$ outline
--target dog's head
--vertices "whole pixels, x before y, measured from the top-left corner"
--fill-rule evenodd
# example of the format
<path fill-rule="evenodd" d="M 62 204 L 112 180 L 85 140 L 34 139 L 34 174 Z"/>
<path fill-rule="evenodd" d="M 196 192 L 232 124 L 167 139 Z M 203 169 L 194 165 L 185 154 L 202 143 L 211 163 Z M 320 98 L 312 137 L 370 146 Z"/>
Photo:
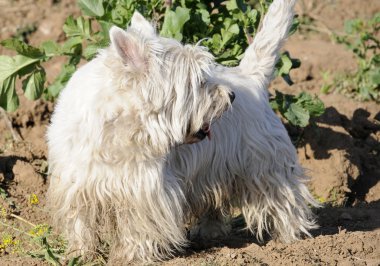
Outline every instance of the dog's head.
<path fill-rule="evenodd" d="M 123 76 L 126 88 L 131 89 L 138 100 L 134 103 L 137 115 L 149 137 L 149 143 L 153 145 L 162 145 L 163 141 L 167 140 L 167 145 L 171 146 L 186 143 L 193 143 L 203 140 L 206 136 L 210 137 L 210 128 L 213 121 L 221 116 L 231 104 L 235 97 L 233 92 L 228 88 L 212 82 L 211 74 L 215 64 L 212 56 L 204 47 L 198 46 L 183 45 L 175 40 L 158 36 L 151 24 L 136 12 L 133 16 L 130 27 L 126 31 L 113 26 L 110 31 L 111 47 L 123 64 Z"/>

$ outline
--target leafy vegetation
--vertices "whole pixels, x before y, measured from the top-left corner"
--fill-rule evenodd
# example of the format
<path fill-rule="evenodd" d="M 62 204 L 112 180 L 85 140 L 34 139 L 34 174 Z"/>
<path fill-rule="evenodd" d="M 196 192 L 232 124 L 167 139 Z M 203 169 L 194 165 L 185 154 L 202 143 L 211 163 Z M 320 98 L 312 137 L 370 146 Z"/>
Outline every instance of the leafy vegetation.
<path fill-rule="evenodd" d="M 306 127 L 309 123 L 310 119 L 314 117 L 318 117 L 324 113 L 325 108 L 323 102 L 315 96 L 313 98 L 310 94 L 303 92 L 297 95 L 284 94 L 278 91 L 276 91 L 274 96 L 271 101 L 271 105 L 274 110 L 277 111 L 293 125 L 301 127 Z"/>
<path fill-rule="evenodd" d="M 0 226 L 10 230 L 0 233 L 0 256 L 8 254 L 14 254 L 25 255 L 48 262 L 52 265 L 77 265 L 84 265 L 83 261 L 80 256 L 71 256 L 69 260 L 63 256 L 66 249 L 67 243 L 63 240 L 61 236 L 54 232 L 48 224 L 34 224 L 20 216 L 15 214 L 15 210 L 11 208 L 6 208 L 0 205 Z M 30 208 L 42 211 L 39 206 L 40 202 L 38 196 L 33 193 L 29 197 L 28 204 Z M 88 265 L 102 265 L 106 263 L 100 255 Z"/>
<path fill-rule="evenodd" d="M 380 27 L 380 13 L 376 13 L 370 20 L 355 19 L 346 21 L 345 26 L 345 34 L 339 35 L 335 35 L 335 39 L 338 43 L 343 44 L 354 54 L 357 62 L 357 70 L 352 73 L 346 73 L 336 76 L 331 84 L 326 84 L 322 87 L 322 91 L 326 93 L 334 89 L 349 95 L 360 100 L 373 100 L 380 103 L 380 43 L 379 39 Z"/>
<path fill-rule="evenodd" d="M 57 97 L 76 69 L 81 60 L 90 60 L 96 55 L 98 50 L 108 45 L 109 41 L 108 31 L 113 24 L 123 28 L 129 23 L 134 11 L 138 10 L 146 17 L 154 21 L 162 36 L 170 37 L 186 43 L 195 43 L 200 42 L 214 54 L 216 61 L 224 65 L 231 66 L 237 65 L 256 32 L 270 1 L 260 0 L 248 5 L 243 0 L 230 0 L 222 3 L 199 0 L 166 1 L 160 0 L 147 1 L 115 0 L 108 1 L 100 0 L 77 0 L 83 15 L 76 18 L 68 17 L 63 27 L 67 40 L 61 44 L 51 41 L 44 42 L 38 47 L 31 46 L 18 37 L 2 41 L 1 45 L 18 53 L 15 57 L 0 55 L 0 106 L 7 111 L 15 111 L 19 105 L 19 99 L 16 93 L 16 80 L 21 78 L 24 95 L 31 100 L 35 100 L 43 96 L 45 99 L 52 100 Z M 59 74 L 52 83 L 47 83 L 44 63 L 58 56 L 65 56 L 67 60 Z M 283 53 L 277 67 L 277 74 L 285 79 L 287 83 L 292 84 L 289 74 L 292 69 L 300 66 L 299 60 L 290 58 L 289 54 Z M 293 25 L 292 32 L 296 30 L 299 23 L 296 18 Z"/>
<path fill-rule="evenodd" d="M 53 233 L 50 227 L 46 224 L 38 224 L 36 225 L 13 213 L 2 206 L 0 206 L 0 224 L 2 227 L 10 229 L 8 233 L 4 231 L 0 236 L 0 255 L 11 253 L 12 254 L 26 254 L 32 257 L 44 259 L 54 265 L 58 264 L 59 258 L 65 249 L 65 243 L 59 236 Z M 29 200 L 29 205 L 34 208 L 38 208 L 39 200 L 36 194 L 31 194 Z M 18 225 L 15 221 L 19 221 Z"/>

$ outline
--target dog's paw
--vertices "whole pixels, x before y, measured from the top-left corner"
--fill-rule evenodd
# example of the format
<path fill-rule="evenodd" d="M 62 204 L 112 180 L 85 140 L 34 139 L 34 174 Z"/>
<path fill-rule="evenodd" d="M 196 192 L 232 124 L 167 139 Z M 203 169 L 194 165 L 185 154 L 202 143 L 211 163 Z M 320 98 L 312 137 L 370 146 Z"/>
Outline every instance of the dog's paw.
<path fill-rule="evenodd" d="M 214 220 L 202 219 L 199 223 L 192 228 L 190 230 L 190 238 L 191 240 L 196 239 L 208 240 L 224 238 L 225 237 L 229 234 L 231 230 L 231 226 L 221 220 Z"/>

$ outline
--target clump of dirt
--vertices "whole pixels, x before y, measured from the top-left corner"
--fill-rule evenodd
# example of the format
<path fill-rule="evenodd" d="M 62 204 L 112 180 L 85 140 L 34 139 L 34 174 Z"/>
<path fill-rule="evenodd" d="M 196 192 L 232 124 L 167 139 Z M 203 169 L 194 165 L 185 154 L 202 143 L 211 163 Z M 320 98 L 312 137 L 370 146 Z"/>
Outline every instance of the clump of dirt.
<path fill-rule="evenodd" d="M 296 140 L 299 158 L 311 178 L 310 187 L 316 198 L 325 203 L 325 208 L 315 210 L 320 228 L 311 232 L 314 237 L 287 244 L 280 243 L 269 239 L 263 243 L 258 243 L 253 235 L 241 230 L 241 226 L 234 227 L 233 233 L 224 239 L 205 243 L 193 243 L 185 252 L 161 264 L 166 265 L 352 265 L 380 265 L 380 106 L 370 102 L 358 102 L 339 94 L 322 95 L 319 90 L 324 82 L 323 75 L 327 70 L 332 76 L 343 71 L 352 71 L 356 68 L 354 57 L 342 46 L 333 43 L 328 35 L 332 30 L 341 31 L 345 20 L 357 17 L 367 18 L 380 11 L 380 1 L 337 0 L 320 2 L 310 1 L 311 5 L 301 6 L 307 1 L 300 1 L 298 8 L 299 13 L 312 17 L 312 23 L 302 30 L 302 34 L 296 34 L 288 41 L 285 48 L 292 56 L 301 60 L 302 64 L 301 68 L 291 72 L 295 85 L 289 88 L 281 79 L 276 79 L 271 86 L 271 91 L 275 88 L 287 93 L 296 93 L 303 91 L 318 95 L 326 105 L 326 113 L 313 121 L 315 125 L 302 130 L 288 126 L 290 136 Z M 0 118 L 0 206 L 34 224 L 49 224 L 49 216 L 45 209 L 45 196 L 49 180 L 47 173 L 47 149 L 45 139 L 46 130 L 54 105 L 41 100 L 32 102 L 21 97 L 21 107 L 14 113 L 7 116 L 14 129 L 22 138 L 20 142 L 15 142 L 4 117 Z M 62 25 L 67 15 L 79 13 L 74 0 L 50 1 L 26 0 L 28 1 L 9 1 L 9 5 L 0 8 L 0 39 L 4 39 L 16 34 L 18 29 L 23 29 L 25 37 L 31 44 L 38 44 L 47 39 L 62 40 Z M 2 252 L 0 256 L 0 265 L 44 265 L 46 262 L 21 255 Z M 50 78 L 60 71 L 61 61 L 56 61 L 47 66 L 47 72 Z M 0 225 L 0 236 L 4 233 L 11 233 L 17 239 L 20 235 L 13 231 Z M 38 207 L 31 204 L 30 197 L 33 193 L 37 195 L 39 200 Z M 9 217 L 15 227 L 22 226 L 19 220 Z M 28 25 L 35 25 L 32 31 L 26 31 Z M 0 48 L 0 53 L 10 53 Z"/>

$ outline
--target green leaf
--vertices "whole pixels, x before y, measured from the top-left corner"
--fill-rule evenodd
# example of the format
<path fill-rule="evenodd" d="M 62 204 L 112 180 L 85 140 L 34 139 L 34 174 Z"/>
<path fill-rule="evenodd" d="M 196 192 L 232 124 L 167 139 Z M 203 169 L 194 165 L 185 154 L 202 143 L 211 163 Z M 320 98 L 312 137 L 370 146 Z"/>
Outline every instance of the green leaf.
<path fill-rule="evenodd" d="M 41 48 L 44 52 L 46 56 L 51 57 L 61 55 L 61 50 L 60 46 L 56 43 L 52 41 L 46 41 L 41 44 Z"/>
<path fill-rule="evenodd" d="M 296 98 L 297 98 L 297 102 L 296 103 L 300 105 L 309 112 L 311 118 L 312 117 L 317 117 L 323 114 L 325 110 L 325 107 L 322 101 L 317 97 L 313 97 L 309 94 L 305 92 L 301 92 Z"/>
<path fill-rule="evenodd" d="M 277 101 L 271 99 L 269 103 L 270 103 L 271 108 L 275 111 L 279 111 L 280 106 L 279 105 Z"/>
<path fill-rule="evenodd" d="M 80 35 L 80 31 L 78 29 L 75 21 L 73 17 L 71 16 L 69 16 L 66 20 L 64 26 L 63 25 L 63 30 L 68 37 L 73 36 L 75 36 Z"/>
<path fill-rule="evenodd" d="M 103 1 L 101 0 L 78 0 L 78 4 L 82 12 L 86 15 L 92 17 L 101 17 L 104 15 L 105 11 L 103 7 Z"/>
<path fill-rule="evenodd" d="M 292 62 L 288 55 L 288 54 L 285 53 L 281 55 L 280 60 L 280 66 L 281 66 L 279 70 L 278 71 L 278 75 L 281 76 L 285 74 L 289 74 L 292 67 Z"/>
<path fill-rule="evenodd" d="M 109 40 L 109 31 L 113 25 L 113 24 L 107 21 L 98 21 L 101 27 L 101 34 L 103 38 L 104 39 Z"/>
<path fill-rule="evenodd" d="M 345 32 L 349 34 L 353 34 L 357 32 L 360 32 L 360 30 L 363 26 L 363 21 L 359 19 L 352 19 L 354 20 L 349 20 L 345 22 L 344 26 Z"/>
<path fill-rule="evenodd" d="M 84 56 L 86 60 L 90 60 L 96 56 L 100 48 L 102 48 L 104 47 L 97 44 L 91 44 L 87 46 L 83 52 L 83 56 Z"/>
<path fill-rule="evenodd" d="M 64 32 L 65 32 L 68 37 L 75 37 L 79 36 L 83 38 L 84 39 L 90 39 L 91 37 L 92 32 L 91 25 L 89 20 L 82 17 L 78 17 L 75 21 L 72 16 L 69 16 L 66 21 L 63 27 Z"/>
<path fill-rule="evenodd" d="M 75 48 L 79 45 L 81 45 L 83 40 L 82 39 L 80 36 L 76 36 L 76 37 L 69 38 L 63 45 L 62 50 L 63 53 L 72 53 Z"/>
<path fill-rule="evenodd" d="M 255 24 L 257 22 L 258 12 L 256 9 L 254 9 L 250 10 L 250 11 L 246 13 L 246 15 L 249 21 L 249 24 L 251 24 L 250 26 Z"/>
<path fill-rule="evenodd" d="M 18 39 L 8 39 L 7 40 L 3 40 L 0 44 L 4 47 L 15 51 L 21 55 L 32 58 L 40 58 L 44 56 L 44 52 L 39 49 L 31 46 Z"/>
<path fill-rule="evenodd" d="M 222 42 L 221 45 L 222 47 L 226 46 L 227 43 L 231 41 L 231 40 L 235 35 L 239 34 L 240 30 L 238 25 L 233 22 L 230 18 L 226 18 L 223 23 L 224 27 L 224 28 L 221 29 Z"/>
<path fill-rule="evenodd" d="M 80 265 L 80 256 L 72 258 L 71 258 L 67 265 L 68 266 L 75 266 Z"/>
<path fill-rule="evenodd" d="M 226 50 L 220 54 L 218 56 L 217 61 L 227 66 L 236 66 L 241 58 L 239 58 L 243 55 L 243 51 L 240 45 L 236 44 L 231 48 Z"/>
<path fill-rule="evenodd" d="M 214 34 L 211 40 L 212 41 L 211 46 L 215 52 L 215 53 L 219 53 L 219 52 L 223 47 L 221 45 L 221 38 L 220 34 Z"/>
<path fill-rule="evenodd" d="M 47 237 L 42 237 L 41 241 L 43 246 L 45 250 L 44 255 L 45 260 L 54 265 L 61 265 L 57 257 L 57 254 L 56 254 L 52 251 L 50 246 L 46 238 Z"/>
<path fill-rule="evenodd" d="M 237 9 L 242 11 L 245 12 L 247 8 L 246 4 L 241 0 L 229 0 L 228 2 L 227 0 L 226 6 L 227 10 L 232 11 Z"/>
<path fill-rule="evenodd" d="M 179 41 L 181 41 L 183 37 L 182 33 L 184 24 L 190 19 L 190 9 L 181 7 L 178 6 L 175 11 L 175 12 L 169 9 L 168 8 L 165 15 L 165 19 L 163 23 L 162 29 L 160 34 L 165 37 L 169 37 L 174 38 Z"/>
<path fill-rule="evenodd" d="M 46 77 L 44 69 L 39 69 L 35 71 L 23 81 L 23 87 L 24 93 L 27 98 L 31 100 L 35 100 L 39 98 L 40 98 L 44 89 L 45 77 Z"/>
<path fill-rule="evenodd" d="M 328 84 L 323 84 L 320 91 L 322 92 L 320 93 L 327 94 L 330 92 L 332 85 Z"/>
<path fill-rule="evenodd" d="M 293 81 L 291 80 L 290 73 L 291 69 L 299 68 L 301 64 L 300 60 L 290 58 L 289 54 L 288 52 L 284 52 L 281 56 L 276 66 L 276 75 L 281 77 L 286 81 L 288 85 L 293 85 Z"/>
<path fill-rule="evenodd" d="M 4 189 L 0 187 L 0 194 L 1 198 L 5 200 L 8 196 L 9 196 L 7 191 Z"/>
<path fill-rule="evenodd" d="M 226 6 L 227 10 L 231 11 L 239 8 L 238 7 L 236 0 L 228 0 L 230 1 L 226 1 Z"/>
<path fill-rule="evenodd" d="M 13 58 L 8 56 L 2 56 L 1 54 L 0 59 L 0 83 L 13 74 L 15 74 L 18 70 L 16 66 Z"/>
<path fill-rule="evenodd" d="M 368 75 L 369 75 L 370 79 L 371 82 L 376 86 L 380 85 L 380 68 L 376 68 L 372 70 L 371 70 Z"/>
<path fill-rule="evenodd" d="M 45 250 L 45 254 L 44 258 L 45 260 L 53 265 L 60 265 L 58 258 L 57 258 L 51 250 L 52 249 L 47 249 Z"/>
<path fill-rule="evenodd" d="M 9 111 L 15 111 L 19 104 L 19 100 L 17 94 L 16 95 L 15 82 L 16 76 L 21 74 L 24 70 L 32 71 L 40 60 L 27 57 L 21 55 L 17 55 L 13 57 L 4 56 L 0 56 L 0 106 Z"/>
<path fill-rule="evenodd" d="M 300 23 L 299 19 L 296 16 L 293 20 L 291 27 L 290 27 L 288 35 L 290 36 L 292 35 L 298 30 Z"/>
<path fill-rule="evenodd" d="M 207 25 L 210 23 L 210 16 L 209 12 L 205 9 L 200 9 L 197 11 L 201 14 L 201 18 L 203 22 Z"/>
<path fill-rule="evenodd" d="M 15 111 L 18 108 L 19 104 L 19 99 L 16 93 L 15 84 L 16 75 L 11 75 L 4 80 L 0 82 L 0 107 L 4 108 L 5 111 L 11 112 Z"/>
<path fill-rule="evenodd" d="M 294 125 L 300 126 L 301 127 L 305 127 L 308 125 L 310 117 L 309 113 L 301 106 L 294 103 L 292 103 L 284 114 L 285 117 Z"/>

